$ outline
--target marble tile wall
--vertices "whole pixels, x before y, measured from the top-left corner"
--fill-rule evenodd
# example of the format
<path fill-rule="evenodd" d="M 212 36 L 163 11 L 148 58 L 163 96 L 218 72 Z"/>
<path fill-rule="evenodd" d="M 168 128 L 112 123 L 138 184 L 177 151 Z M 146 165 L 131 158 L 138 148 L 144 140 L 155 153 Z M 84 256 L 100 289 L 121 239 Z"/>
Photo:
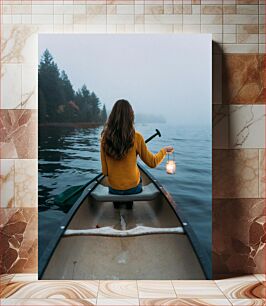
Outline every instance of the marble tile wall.
<path fill-rule="evenodd" d="M 37 107 L 37 54 L 38 33 L 166 33 L 212 33 L 213 37 L 213 242 L 213 277 L 238 273 L 262 273 L 266 270 L 263 265 L 262 256 L 265 251 L 265 160 L 265 90 L 265 0 L 259 0 L 17 0 L 1 0 L 0 5 L 1 46 L 0 115 L 0 152 L 1 162 L 0 175 L 1 181 L 0 204 L 1 210 L 0 231 L 3 238 L 0 249 L 1 273 L 37 272 Z"/>

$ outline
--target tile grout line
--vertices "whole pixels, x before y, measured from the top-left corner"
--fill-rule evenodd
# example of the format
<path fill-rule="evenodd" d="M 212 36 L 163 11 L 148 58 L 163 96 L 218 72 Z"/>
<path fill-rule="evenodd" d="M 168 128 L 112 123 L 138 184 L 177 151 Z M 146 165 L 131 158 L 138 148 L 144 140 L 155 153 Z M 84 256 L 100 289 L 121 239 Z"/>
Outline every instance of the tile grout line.
<path fill-rule="evenodd" d="M 216 280 L 213 280 L 213 281 L 215 285 L 218 289 L 219 291 L 220 289 L 220 291 L 227 300 L 229 299 L 227 297 L 222 290 L 218 285 L 216 282 Z"/>
<path fill-rule="evenodd" d="M 96 299 L 96 305 L 98 305 L 98 298 L 100 286 L 100 279 L 98 282 L 97 292 Z"/>
<path fill-rule="evenodd" d="M 140 306 L 140 299 L 138 285 L 138 281 L 136 280 L 135 279 L 137 288 L 138 302 L 139 306 Z"/>
<path fill-rule="evenodd" d="M 173 280 L 171 280 L 172 285 L 177 298 L 178 300 L 179 298 L 179 297 L 175 288 L 174 283 L 173 285 Z"/>

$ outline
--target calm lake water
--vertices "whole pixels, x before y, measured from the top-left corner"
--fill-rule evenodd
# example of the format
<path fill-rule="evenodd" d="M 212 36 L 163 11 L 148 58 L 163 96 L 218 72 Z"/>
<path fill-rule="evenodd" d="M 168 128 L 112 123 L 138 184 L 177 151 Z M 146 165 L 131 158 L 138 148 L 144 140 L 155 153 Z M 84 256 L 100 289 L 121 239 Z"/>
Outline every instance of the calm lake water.
<path fill-rule="evenodd" d="M 136 129 L 141 132 L 145 139 L 154 133 L 156 127 L 160 130 L 162 137 L 155 137 L 148 145 L 149 149 L 155 153 L 163 146 L 172 145 L 175 150 L 174 156 L 177 164 L 177 170 L 175 175 L 167 175 L 165 169 L 166 158 L 156 169 L 148 169 L 166 188 L 170 192 L 186 218 L 191 224 L 199 240 L 207 251 L 209 258 L 211 258 L 211 198 L 212 194 L 211 175 L 211 127 L 185 127 L 162 124 L 136 124 Z M 61 208 L 53 204 L 52 198 L 71 186 L 85 183 L 101 172 L 99 145 L 99 136 L 102 128 L 75 129 L 71 128 L 42 128 L 39 131 L 39 246 L 39 255 L 41 255 L 59 223 L 60 219 L 64 217 L 65 213 Z"/>

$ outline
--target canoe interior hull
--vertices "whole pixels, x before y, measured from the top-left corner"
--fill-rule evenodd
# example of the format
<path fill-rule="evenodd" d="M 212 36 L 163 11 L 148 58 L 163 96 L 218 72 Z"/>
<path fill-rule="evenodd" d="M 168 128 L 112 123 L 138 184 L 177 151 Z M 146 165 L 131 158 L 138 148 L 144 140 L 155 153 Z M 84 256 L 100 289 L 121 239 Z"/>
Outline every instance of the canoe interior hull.
<path fill-rule="evenodd" d="M 206 279 L 197 257 L 187 236 L 183 234 L 153 234 L 134 237 L 117 237 L 77 236 L 62 237 L 49 262 L 41 279 L 88 279 L 153 279 Z M 134 228 L 139 225 L 161 228 L 177 227 L 181 225 L 169 203 L 161 193 L 154 201 L 144 201 L 134 202 L 133 209 L 128 211 L 126 208 L 114 209 L 112 202 L 97 202 L 89 196 L 83 202 L 66 229 L 85 229 L 108 226 L 121 230 Z M 142 172 L 144 184 L 151 182 L 148 177 Z"/>

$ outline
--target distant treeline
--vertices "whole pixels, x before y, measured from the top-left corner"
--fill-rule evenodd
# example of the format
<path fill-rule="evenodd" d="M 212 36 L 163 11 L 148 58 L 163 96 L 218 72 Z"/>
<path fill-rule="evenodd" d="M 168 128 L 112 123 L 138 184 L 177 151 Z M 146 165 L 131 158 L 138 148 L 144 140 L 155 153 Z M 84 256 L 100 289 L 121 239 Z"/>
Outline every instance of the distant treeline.
<path fill-rule="evenodd" d="M 107 118 L 106 108 L 104 104 L 101 108 L 101 103 L 99 99 L 93 91 L 89 91 L 85 84 L 75 92 L 65 70 L 60 71 L 50 52 L 46 49 L 43 54 L 38 69 L 38 82 L 39 122 L 41 123 L 86 123 L 98 123 L 100 124 L 105 122 Z"/>

